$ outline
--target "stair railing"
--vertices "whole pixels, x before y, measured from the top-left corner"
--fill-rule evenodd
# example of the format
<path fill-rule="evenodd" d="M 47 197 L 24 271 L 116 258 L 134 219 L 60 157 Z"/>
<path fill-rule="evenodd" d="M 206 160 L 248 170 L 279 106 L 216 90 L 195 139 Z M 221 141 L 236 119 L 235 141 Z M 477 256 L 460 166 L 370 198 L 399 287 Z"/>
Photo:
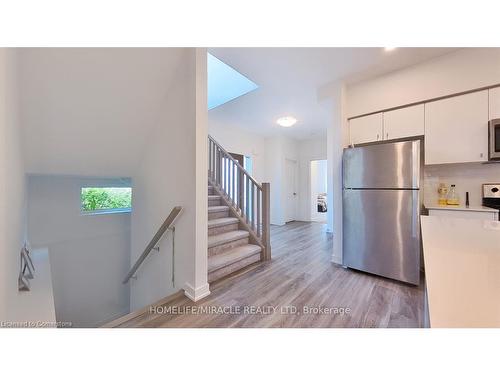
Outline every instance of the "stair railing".
<path fill-rule="evenodd" d="M 208 174 L 211 184 L 222 194 L 223 198 L 240 218 L 246 229 L 257 244 L 263 247 L 262 259 L 267 260 L 271 259 L 270 233 L 270 183 L 265 183 L 259 184 L 243 167 L 239 162 L 235 159 L 216 141 L 210 136 L 208 136 Z"/>
<path fill-rule="evenodd" d="M 164 222 L 157 231 L 154 236 L 148 244 L 143 252 L 128 273 L 122 283 L 125 284 L 132 278 L 136 278 L 135 275 L 138 269 L 153 249 L 159 250 L 158 243 L 164 234 L 168 230 L 172 230 L 175 234 L 175 227 L 172 225 L 182 210 L 182 206 L 177 206 L 172 209 L 170 213 Z M 175 241 L 173 238 L 173 243 L 172 272 L 172 282 L 174 285 L 175 279 L 174 256 L 175 250 Z"/>

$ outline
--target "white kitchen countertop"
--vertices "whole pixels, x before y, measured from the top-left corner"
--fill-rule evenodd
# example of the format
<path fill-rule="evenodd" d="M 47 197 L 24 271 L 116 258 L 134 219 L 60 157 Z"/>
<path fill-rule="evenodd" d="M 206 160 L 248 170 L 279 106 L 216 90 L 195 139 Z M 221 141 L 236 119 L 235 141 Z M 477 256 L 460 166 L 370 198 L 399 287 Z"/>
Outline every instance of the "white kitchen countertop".
<path fill-rule="evenodd" d="M 499 210 L 483 206 L 472 206 L 466 207 L 463 205 L 455 206 L 449 205 L 451 206 L 437 205 L 426 205 L 424 206 L 428 209 L 437 210 L 450 210 L 467 211 L 482 212 L 486 212 L 499 213 Z"/>
<path fill-rule="evenodd" d="M 422 233 L 425 269 L 430 322 L 430 327 L 500 327 L 500 221 L 475 220 L 434 216 L 421 216 Z"/>

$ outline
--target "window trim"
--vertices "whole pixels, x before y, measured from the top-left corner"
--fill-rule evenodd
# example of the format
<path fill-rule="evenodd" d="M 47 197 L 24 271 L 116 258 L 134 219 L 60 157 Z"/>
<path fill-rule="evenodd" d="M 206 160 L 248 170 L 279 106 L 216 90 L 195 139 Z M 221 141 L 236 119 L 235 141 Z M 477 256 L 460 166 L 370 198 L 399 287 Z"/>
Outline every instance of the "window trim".
<path fill-rule="evenodd" d="M 81 208 L 81 215 L 84 216 L 100 215 L 113 214 L 128 214 L 132 212 L 132 208 L 128 208 L 124 208 L 106 209 L 101 209 L 89 211 L 86 211 Z"/>

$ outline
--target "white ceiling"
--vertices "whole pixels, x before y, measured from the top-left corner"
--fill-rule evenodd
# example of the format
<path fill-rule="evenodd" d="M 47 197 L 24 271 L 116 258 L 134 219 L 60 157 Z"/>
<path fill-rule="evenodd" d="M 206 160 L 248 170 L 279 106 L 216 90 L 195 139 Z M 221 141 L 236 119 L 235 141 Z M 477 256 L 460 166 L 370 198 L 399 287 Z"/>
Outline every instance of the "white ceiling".
<path fill-rule="evenodd" d="M 298 139 L 307 139 L 325 134 L 330 115 L 328 108 L 318 103 L 316 89 L 330 82 L 344 79 L 350 83 L 377 76 L 436 57 L 455 50 L 457 48 L 400 48 L 387 52 L 382 48 L 211 48 L 209 52 L 259 85 L 258 89 L 209 111 L 209 122 L 244 128 L 265 136 L 285 135 Z M 282 128 L 276 124 L 276 119 L 289 114 L 298 119 L 298 123 L 291 128 Z"/>
<path fill-rule="evenodd" d="M 27 173 L 81 175 L 119 177 L 131 176 L 137 167 L 151 130 L 157 125 L 169 91 L 169 84 L 186 49 L 162 48 L 31 48 L 19 50 L 20 100 Z M 446 53 L 448 49 L 401 49 L 385 54 L 382 49 L 366 48 L 285 48 L 217 48 L 209 51 L 260 85 L 258 89 L 209 112 L 209 120 L 247 128 L 264 135 L 285 134 L 300 139 L 321 135 L 326 128 L 330 115 L 325 107 L 318 104 L 316 98 L 316 88 L 341 77 L 359 78 L 362 71 L 365 76 L 378 74 Z M 291 128 L 280 128 L 275 123 L 276 118 L 285 115 L 293 115 L 300 121 Z"/>
<path fill-rule="evenodd" d="M 160 111 L 169 91 L 169 83 L 181 56 L 182 49 L 168 48 L 43 48 L 39 49 L 21 49 L 19 54 L 20 64 L 20 82 L 21 118 L 27 168 L 27 173 L 105 176 L 131 176 L 137 166 L 150 131 L 158 123 Z"/>

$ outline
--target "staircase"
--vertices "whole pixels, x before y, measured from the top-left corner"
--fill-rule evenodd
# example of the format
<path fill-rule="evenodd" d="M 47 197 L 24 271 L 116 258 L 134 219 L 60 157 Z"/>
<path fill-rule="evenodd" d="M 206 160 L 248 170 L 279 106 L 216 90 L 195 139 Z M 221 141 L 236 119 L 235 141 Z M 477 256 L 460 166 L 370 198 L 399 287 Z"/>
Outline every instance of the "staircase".
<path fill-rule="evenodd" d="M 214 187 L 209 185 L 208 190 L 208 281 L 212 282 L 223 277 L 261 260 L 262 247 L 258 245 L 249 243 L 250 239 L 250 234 L 248 230 L 240 229 L 239 218 L 233 217 L 229 206 L 225 205 L 221 196 L 215 191 Z"/>
<path fill-rule="evenodd" d="M 209 136 L 208 223 L 208 281 L 212 282 L 260 261 L 270 260 L 271 252 L 269 233 L 269 184 L 258 184 L 214 139 Z"/>

